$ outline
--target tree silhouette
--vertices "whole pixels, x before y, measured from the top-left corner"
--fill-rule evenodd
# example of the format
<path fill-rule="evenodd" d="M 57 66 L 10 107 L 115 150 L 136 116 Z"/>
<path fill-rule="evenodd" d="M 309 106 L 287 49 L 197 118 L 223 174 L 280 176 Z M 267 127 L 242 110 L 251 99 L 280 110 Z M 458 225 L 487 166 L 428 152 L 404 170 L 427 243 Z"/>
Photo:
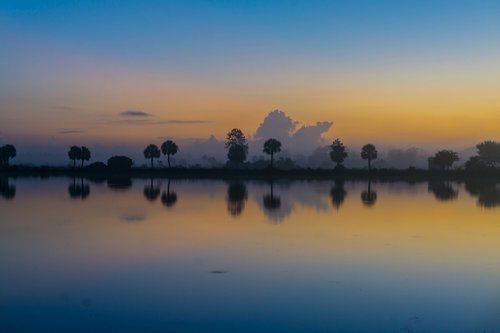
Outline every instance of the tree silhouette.
<path fill-rule="evenodd" d="M 9 165 L 9 159 L 16 157 L 16 149 L 13 145 L 9 144 L 0 147 L 0 167 L 7 166 Z"/>
<path fill-rule="evenodd" d="M 127 170 L 130 169 L 133 164 L 133 160 L 126 156 L 112 156 L 112 157 L 108 159 L 107 164 L 108 168 L 115 171 L 123 170 Z"/>
<path fill-rule="evenodd" d="M 7 200 L 11 200 L 15 198 L 16 193 L 16 189 L 15 185 L 9 183 L 9 182 L 8 178 L 2 178 L 4 177 L 0 178 L 0 195 L 3 199 Z"/>
<path fill-rule="evenodd" d="M 368 168 L 370 172 L 371 170 L 371 161 L 377 159 L 378 155 L 378 153 L 375 146 L 372 144 L 367 144 L 362 147 L 361 156 L 364 159 L 368 161 Z"/>
<path fill-rule="evenodd" d="M 343 203 L 347 194 L 347 193 L 344 187 L 344 181 L 340 179 L 336 179 L 334 182 L 334 186 L 332 186 L 330 193 L 331 198 L 332 202 L 332 205 L 338 210 Z"/>
<path fill-rule="evenodd" d="M 270 138 L 264 142 L 263 148 L 263 152 L 271 156 L 271 167 L 275 166 L 274 165 L 274 155 L 275 153 L 279 153 L 281 150 L 281 142 L 276 139 L 272 138 Z"/>
<path fill-rule="evenodd" d="M 466 171 L 474 173 L 485 172 L 491 171 L 492 167 L 488 166 L 479 156 L 472 156 L 465 162 L 464 166 Z"/>
<path fill-rule="evenodd" d="M 80 147 L 76 146 L 72 146 L 68 152 L 68 155 L 69 159 L 73 161 L 74 165 L 74 169 L 76 169 L 76 161 L 82 159 L 82 150 Z"/>
<path fill-rule="evenodd" d="M 84 165 L 84 161 L 89 161 L 91 157 L 91 153 L 89 149 L 86 146 L 82 146 L 81 149 L 81 163 L 82 169 Z"/>
<path fill-rule="evenodd" d="M 144 189 L 144 196 L 148 201 L 152 202 L 156 200 L 159 196 L 160 194 L 160 190 L 159 186 L 155 186 L 153 183 L 153 178 L 150 178 L 150 184 L 145 186 Z"/>
<path fill-rule="evenodd" d="M 177 201 L 177 194 L 173 191 L 170 190 L 170 179 L 168 179 L 167 186 L 167 191 L 162 193 L 161 200 L 162 204 L 168 208 L 171 208 Z"/>
<path fill-rule="evenodd" d="M 454 162 L 455 162 L 459 161 L 459 157 L 457 152 L 450 150 L 441 150 L 436 153 L 433 160 L 434 164 L 438 167 L 443 170 L 450 169 Z"/>
<path fill-rule="evenodd" d="M 154 158 L 160 158 L 160 152 L 159 148 L 155 145 L 154 144 L 150 144 L 145 148 L 144 152 L 144 156 L 146 159 L 150 159 L 151 163 L 151 168 L 153 168 L 153 162 Z"/>
<path fill-rule="evenodd" d="M 226 201 L 227 199 L 227 209 L 231 216 L 237 217 L 241 214 L 245 206 L 245 202 L 248 198 L 248 194 L 247 189 L 245 184 L 241 182 L 231 182 L 228 187 Z"/>
<path fill-rule="evenodd" d="M 166 140 L 161 146 L 161 150 L 163 154 L 163 155 L 167 155 L 167 160 L 169 168 L 171 168 L 170 158 L 171 154 L 172 156 L 176 154 L 178 151 L 178 147 L 176 143 L 170 140 Z"/>
<path fill-rule="evenodd" d="M 489 166 L 496 166 L 500 161 L 500 144 L 499 142 L 491 141 L 485 141 L 475 146 L 478 150 L 478 156 Z"/>
<path fill-rule="evenodd" d="M 228 154 L 227 156 L 230 162 L 237 164 L 239 164 L 245 161 L 247 157 L 248 151 L 248 146 L 245 135 L 243 133 L 240 129 L 234 128 L 227 134 L 225 145 L 225 148 L 228 149 Z"/>
<path fill-rule="evenodd" d="M 376 191 L 371 189 L 371 180 L 369 180 L 367 190 L 362 192 L 361 194 L 361 198 L 362 202 L 365 206 L 370 207 L 374 205 L 377 199 L 377 193 Z"/>
<path fill-rule="evenodd" d="M 348 154 L 344 145 L 339 139 L 335 139 L 337 140 L 334 140 L 331 146 L 330 157 L 333 162 L 336 163 L 337 167 L 343 163 L 346 158 L 347 158 Z"/>

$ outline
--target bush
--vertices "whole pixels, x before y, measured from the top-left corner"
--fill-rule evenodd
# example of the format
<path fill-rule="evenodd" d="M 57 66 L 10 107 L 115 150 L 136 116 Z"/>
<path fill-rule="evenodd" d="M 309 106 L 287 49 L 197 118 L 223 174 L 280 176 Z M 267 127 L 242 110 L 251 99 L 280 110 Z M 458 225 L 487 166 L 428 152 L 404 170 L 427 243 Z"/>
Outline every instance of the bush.
<path fill-rule="evenodd" d="M 110 158 L 109 157 L 107 164 L 108 168 L 115 170 L 128 170 L 132 167 L 133 163 L 132 159 L 128 157 L 124 156 L 114 156 Z"/>
<path fill-rule="evenodd" d="M 88 170 L 93 171 L 105 171 L 107 168 L 106 164 L 102 162 L 96 162 L 89 164 L 87 167 Z"/>

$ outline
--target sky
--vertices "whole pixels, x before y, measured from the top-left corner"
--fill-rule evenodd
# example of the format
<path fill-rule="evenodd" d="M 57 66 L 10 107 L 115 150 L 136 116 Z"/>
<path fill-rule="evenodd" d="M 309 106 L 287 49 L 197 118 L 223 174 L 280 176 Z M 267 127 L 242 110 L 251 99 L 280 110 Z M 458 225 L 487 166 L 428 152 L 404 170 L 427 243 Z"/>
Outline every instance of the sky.
<path fill-rule="evenodd" d="M 464 149 L 486 139 L 500 140 L 500 1 L 367 1 L 257 1 L 230 0 L 224 1 L 109 1 L 4 1 L 0 3 L 0 144 L 13 143 L 20 147 L 66 147 L 73 144 L 95 147 L 120 147 L 124 151 L 150 143 L 160 144 L 166 137 L 187 142 L 214 137 L 220 141 L 231 128 L 239 127 L 252 139 L 266 117 L 275 109 L 283 110 L 296 124 L 293 131 L 318 126 L 323 128 L 315 139 L 318 145 L 338 137 L 351 146 L 373 143 L 386 146 Z"/>

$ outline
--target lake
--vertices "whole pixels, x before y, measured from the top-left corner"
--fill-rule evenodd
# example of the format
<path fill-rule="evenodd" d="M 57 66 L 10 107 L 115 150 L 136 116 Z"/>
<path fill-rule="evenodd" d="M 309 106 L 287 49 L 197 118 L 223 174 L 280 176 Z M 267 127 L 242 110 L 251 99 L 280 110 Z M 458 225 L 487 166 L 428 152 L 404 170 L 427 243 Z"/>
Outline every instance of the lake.
<path fill-rule="evenodd" d="M 462 182 L 432 181 L 428 182 L 292 181 L 184 180 L 126 178 L 91 179 L 54 178 L 0 178 L 0 332 L 371 332 L 500 332 L 500 185 L 487 180 Z"/>

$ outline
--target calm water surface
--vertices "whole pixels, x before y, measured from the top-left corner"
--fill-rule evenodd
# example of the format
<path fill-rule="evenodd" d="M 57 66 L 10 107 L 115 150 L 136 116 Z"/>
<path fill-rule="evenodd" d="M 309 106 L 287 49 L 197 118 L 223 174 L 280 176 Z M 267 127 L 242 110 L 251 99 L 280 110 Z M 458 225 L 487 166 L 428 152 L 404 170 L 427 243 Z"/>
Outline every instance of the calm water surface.
<path fill-rule="evenodd" d="M 1 178 L 0 186 L 0 332 L 500 332 L 500 186 L 487 181 L 460 183 L 437 182 L 403 183 L 316 181 L 276 182 L 199 181 L 119 178 L 100 181 L 63 178 Z"/>

